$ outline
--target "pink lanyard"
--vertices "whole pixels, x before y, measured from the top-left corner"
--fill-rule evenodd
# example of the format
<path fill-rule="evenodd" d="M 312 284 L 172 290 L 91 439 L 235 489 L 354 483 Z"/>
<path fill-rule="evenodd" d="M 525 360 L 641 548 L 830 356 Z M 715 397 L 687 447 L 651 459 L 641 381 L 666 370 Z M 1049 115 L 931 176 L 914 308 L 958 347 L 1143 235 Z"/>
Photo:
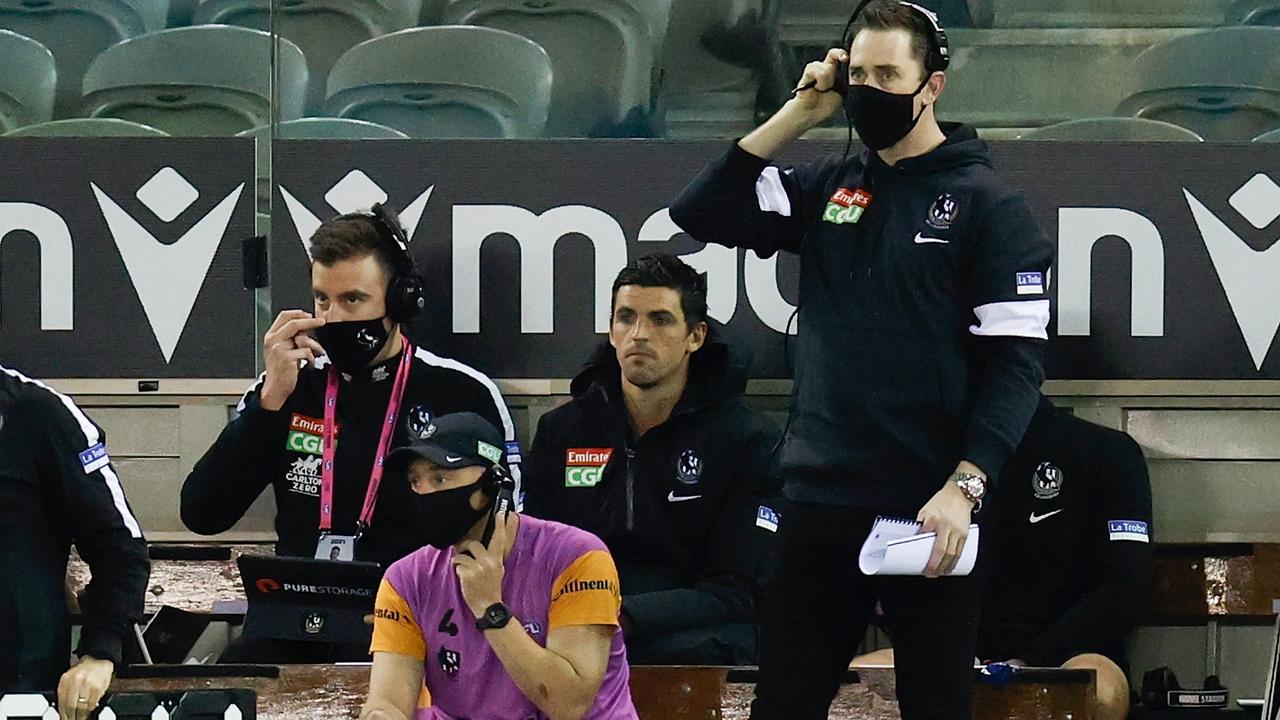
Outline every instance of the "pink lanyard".
<path fill-rule="evenodd" d="M 365 498 L 357 527 L 357 535 L 370 526 L 376 502 L 378 489 L 383 473 L 385 457 L 389 449 L 400 404 L 408 378 L 413 352 L 411 344 L 406 338 L 403 342 L 402 357 L 395 378 Z M 335 445 L 336 427 L 336 404 L 339 382 L 337 369 L 330 365 L 327 377 L 324 414 L 320 508 L 320 531 L 327 532 L 332 528 Z"/>

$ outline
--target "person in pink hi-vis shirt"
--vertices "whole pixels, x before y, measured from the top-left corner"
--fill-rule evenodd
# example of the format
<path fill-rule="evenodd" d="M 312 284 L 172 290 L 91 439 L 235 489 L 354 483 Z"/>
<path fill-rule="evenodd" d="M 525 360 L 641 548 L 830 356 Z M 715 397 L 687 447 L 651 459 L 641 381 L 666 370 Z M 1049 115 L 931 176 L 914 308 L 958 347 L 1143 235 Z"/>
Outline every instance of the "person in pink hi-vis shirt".
<path fill-rule="evenodd" d="M 488 421 L 470 412 L 436 417 L 418 441 L 391 454 L 386 462 L 389 482 L 408 482 L 413 491 L 414 510 L 431 543 L 390 566 L 378 592 L 375 608 L 370 689 L 360 720 L 455 720 L 461 718 L 500 720 L 582 719 L 587 720 L 639 720 L 631 698 L 625 649 L 618 621 L 621 597 L 616 567 L 603 542 L 587 532 L 566 525 L 494 510 L 505 478 L 500 464 L 504 437 Z"/>

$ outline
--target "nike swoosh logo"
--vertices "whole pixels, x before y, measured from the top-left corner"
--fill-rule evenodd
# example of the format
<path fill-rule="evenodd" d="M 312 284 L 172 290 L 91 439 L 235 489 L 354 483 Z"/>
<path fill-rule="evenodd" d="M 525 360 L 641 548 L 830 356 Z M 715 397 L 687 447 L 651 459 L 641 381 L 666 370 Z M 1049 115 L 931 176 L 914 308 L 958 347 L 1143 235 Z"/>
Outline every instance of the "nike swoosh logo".
<path fill-rule="evenodd" d="M 1061 508 L 1060 509 L 1052 511 L 1042 515 L 1036 515 L 1033 511 L 1031 514 L 1028 521 L 1032 524 L 1038 523 L 1063 511 Z"/>
<path fill-rule="evenodd" d="M 678 496 L 672 491 L 668 496 L 667 500 L 670 502 L 680 502 L 698 499 L 702 497 L 702 495 Z"/>
<path fill-rule="evenodd" d="M 463 459 L 462 456 L 448 456 L 448 454 L 445 458 L 446 461 L 451 463 L 459 461 Z"/>
<path fill-rule="evenodd" d="M 950 244 L 949 240 L 937 238 L 925 237 L 918 233 L 913 240 L 917 244 L 928 244 L 932 243 L 937 244 Z"/>

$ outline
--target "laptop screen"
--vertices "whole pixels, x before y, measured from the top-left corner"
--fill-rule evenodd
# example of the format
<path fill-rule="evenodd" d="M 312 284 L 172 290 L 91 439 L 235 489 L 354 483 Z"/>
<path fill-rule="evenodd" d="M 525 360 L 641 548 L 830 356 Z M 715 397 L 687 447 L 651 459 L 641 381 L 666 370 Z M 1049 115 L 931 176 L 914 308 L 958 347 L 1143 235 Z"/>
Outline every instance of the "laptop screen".
<path fill-rule="evenodd" d="M 248 603 L 244 631 L 251 636 L 291 640 L 345 643 L 367 643 L 372 633 L 364 618 L 373 612 L 375 597 L 384 571 L 375 563 L 339 562 L 306 558 L 242 555 L 237 560 Z"/>

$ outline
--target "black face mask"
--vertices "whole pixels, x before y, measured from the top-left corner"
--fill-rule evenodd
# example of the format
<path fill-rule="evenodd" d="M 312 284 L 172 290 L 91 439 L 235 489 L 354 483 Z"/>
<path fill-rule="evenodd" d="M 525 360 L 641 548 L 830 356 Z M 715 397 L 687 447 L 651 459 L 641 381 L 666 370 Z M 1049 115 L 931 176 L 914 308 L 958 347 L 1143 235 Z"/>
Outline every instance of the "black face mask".
<path fill-rule="evenodd" d="M 482 485 L 484 478 L 471 484 L 451 489 L 424 494 L 413 493 L 414 511 L 420 536 L 428 544 L 439 549 L 447 549 L 459 541 L 489 510 L 487 506 L 477 511 L 470 505 L 470 498 Z"/>
<path fill-rule="evenodd" d="M 334 367 L 342 372 L 353 374 L 368 366 L 384 347 L 389 337 L 389 332 L 385 326 L 382 318 L 372 320 L 339 322 L 328 323 L 314 330 L 316 339 L 325 350 Z"/>
<path fill-rule="evenodd" d="M 908 94 L 891 93 L 866 85 L 850 85 L 844 99 L 845 112 L 863 143 L 873 150 L 882 150 L 892 146 L 908 135 L 917 123 L 924 110 L 913 116 L 914 99 L 929 81 L 927 76 L 915 92 Z"/>

